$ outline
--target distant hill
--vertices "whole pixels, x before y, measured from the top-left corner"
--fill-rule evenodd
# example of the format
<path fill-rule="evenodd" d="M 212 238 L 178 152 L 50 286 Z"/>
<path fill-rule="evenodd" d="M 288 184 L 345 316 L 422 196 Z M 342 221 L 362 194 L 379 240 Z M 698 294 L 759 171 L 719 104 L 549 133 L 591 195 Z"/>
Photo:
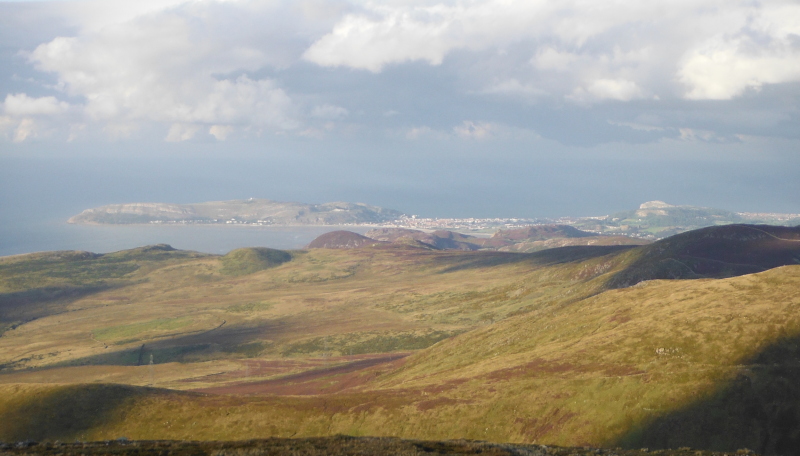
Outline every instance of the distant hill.
<path fill-rule="evenodd" d="M 800 216 L 791 214 L 751 213 L 739 213 L 715 208 L 673 205 L 662 201 L 649 201 L 640 205 L 638 209 L 615 213 L 606 217 L 592 217 L 582 218 L 573 224 L 577 228 L 606 234 L 629 235 L 654 239 L 660 239 L 679 233 L 710 226 L 747 223 L 756 224 L 784 225 L 791 226 L 800 224 Z"/>
<path fill-rule="evenodd" d="M 322 234 L 312 241 L 307 247 L 312 249 L 317 248 L 341 249 L 344 248 L 357 248 L 382 243 L 382 241 L 378 241 L 353 232 L 341 230 Z"/>
<path fill-rule="evenodd" d="M 432 232 L 401 228 L 380 228 L 368 231 L 364 236 L 374 239 L 387 242 L 398 242 L 409 239 L 414 240 L 434 248 L 444 250 L 478 250 L 482 246 L 485 239 L 458 233 L 452 231 L 440 230 Z"/>
<path fill-rule="evenodd" d="M 188 204 L 148 203 L 133 203 L 108 205 L 96 208 L 88 209 L 69 219 L 67 223 L 84 224 L 121 224 L 168 223 L 235 224 L 273 225 L 328 225 L 374 223 L 380 223 L 395 220 L 404 214 L 398 211 L 359 203 L 337 202 L 318 204 L 273 201 L 266 199 L 251 199 L 244 200 L 219 201 Z"/>

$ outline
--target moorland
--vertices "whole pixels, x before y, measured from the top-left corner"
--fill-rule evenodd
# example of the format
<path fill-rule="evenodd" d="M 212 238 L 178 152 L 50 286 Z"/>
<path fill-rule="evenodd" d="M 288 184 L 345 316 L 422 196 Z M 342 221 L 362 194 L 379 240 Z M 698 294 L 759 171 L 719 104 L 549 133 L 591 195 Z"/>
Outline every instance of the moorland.
<path fill-rule="evenodd" d="M 798 454 L 800 436 L 800 228 L 728 224 L 686 232 L 646 245 L 572 245 L 529 252 L 446 248 L 405 236 L 343 249 L 336 245 L 291 251 L 256 248 L 235 250 L 223 256 L 182 251 L 159 245 L 112 253 L 50 252 L 0 258 L 0 440 L 99 441 L 125 438 L 143 440 L 236 440 L 272 437 L 389 436 L 421 440 L 465 439 L 525 444 L 619 448 L 691 448 L 733 452 L 747 448 L 763 454 Z"/>

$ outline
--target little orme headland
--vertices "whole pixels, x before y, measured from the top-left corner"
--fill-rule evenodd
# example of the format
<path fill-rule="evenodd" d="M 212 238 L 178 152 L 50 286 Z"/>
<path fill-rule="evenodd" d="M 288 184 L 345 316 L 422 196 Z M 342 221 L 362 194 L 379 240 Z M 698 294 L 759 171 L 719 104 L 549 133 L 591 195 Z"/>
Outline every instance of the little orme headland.
<path fill-rule="evenodd" d="M 241 249 L 222 256 L 175 250 L 162 244 L 107 254 L 69 251 L 0 258 L 0 441 L 104 441 L 123 437 L 139 440 L 236 440 L 272 437 L 387 436 L 421 440 L 463 439 L 523 444 L 624 448 L 693 448 L 729 452 L 747 448 L 763 454 L 799 454 L 800 390 L 794 380 L 800 372 L 800 228 L 730 224 L 690 231 L 647 245 L 575 245 L 524 253 L 462 248 L 469 238 L 411 235 L 350 245 L 351 235 L 342 232 L 323 248 L 284 251 L 262 248 Z M 434 245 L 449 238 L 449 248 Z"/>

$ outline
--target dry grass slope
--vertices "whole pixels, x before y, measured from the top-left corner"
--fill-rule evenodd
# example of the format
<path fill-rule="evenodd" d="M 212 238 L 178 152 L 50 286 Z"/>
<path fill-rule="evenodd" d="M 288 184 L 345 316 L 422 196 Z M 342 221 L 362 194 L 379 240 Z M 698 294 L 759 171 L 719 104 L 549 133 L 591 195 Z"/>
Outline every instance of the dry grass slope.
<path fill-rule="evenodd" d="M 348 435 L 392 436 L 432 440 L 459 438 L 504 442 L 661 448 L 684 446 L 731 452 L 746 447 L 768 454 L 797 454 L 800 393 L 794 383 L 800 362 L 800 264 L 719 280 L 651 280 L 626 289 L 610 289 L 610 281 L 642 259 L 650 247 L 576 246 L 530 253 L 438 251 L 403 245 L 384 245 L 344 250 L 319 249 L 290 252 L 291 260 L 243 275 L 225 274 L 224 258 L 160 250 L 118 253 L 119 262 L 136 266 L 112 276 L 52 274 L 71 260 L 86 271 L 103 270 L 92 263 L 110 259 L 77 254 L 45 261 L 42 257 L 0 259 L 2 292 L 19 293 L 40 286 L 104 286 L 56 302 L 32 298 L 24 308 L 40 313 L 0 336 L 0 440 L 43 439 L 108 440 L 113 438 L 211 440 Z M 792 261 L 795 247 L 776 243 L 771 257 Z M 763 236 L 751 239 L 759 247 Z"/>

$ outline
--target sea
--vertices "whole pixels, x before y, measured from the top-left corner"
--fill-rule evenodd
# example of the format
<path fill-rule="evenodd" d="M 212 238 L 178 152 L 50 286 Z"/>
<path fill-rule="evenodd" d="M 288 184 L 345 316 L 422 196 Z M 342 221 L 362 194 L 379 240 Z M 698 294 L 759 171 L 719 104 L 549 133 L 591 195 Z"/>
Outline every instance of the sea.
<path fill-rule="evenodd" d="M 259 197 L 278 192 L 259 191 L 258 185 L 242 190 L 236 182 L 244 177 L 239 168 L 225 172 L 224 163 L 209 168 L 219 169 L 222 176 L 207 180 L 196 178 L 188 170 L 180 176 L 178 164 L 160 167 L 149 165 L 147 161 L 80 160 L 4 157 L 0 149 L 0 256 L 59 250 L 77 250 L 105 253 L 154 244 L 168 244 L 175 248 L 222 255 L 236 248 L 258 246 L 285 249 L 301 248 L 323 233 L 340 229 L 345 229 L 363 234 L 371 228 L 355 226 L 332 226 L 268 227 L 225 225 L 78 225 L 66 223 L 70 217 L 86 209 L 107 204 L 138 201 L 183 203 L 213 200 L 241 199 L 254 195 Z M 217 180 L 226 181 L 236 176 L 230 185 L 218 187 L 213 184 Z M 274 199 L 291 200 L 278 194 Z"/>
<path fill-rule="evenodd" d="M 0 226 L 0 256 L 5 256 L 43 251 L 76 250 L 105 253 L 154 244 L 168 244 L 177 249 L 217 254 L 224 254 L 234 249 L 244 247 L 267 247 L 279 249 L 301 249 L 318 236 L 327 232 L 343 229 L 363 234 L 372 228 L 361 226 L 310 226 L 274 227 L 230 225 L 83 225 L 69 224 L 62 220 L 49 220 L 36 223 L 27 223 L 22 226 L 12 224 Z"/>

